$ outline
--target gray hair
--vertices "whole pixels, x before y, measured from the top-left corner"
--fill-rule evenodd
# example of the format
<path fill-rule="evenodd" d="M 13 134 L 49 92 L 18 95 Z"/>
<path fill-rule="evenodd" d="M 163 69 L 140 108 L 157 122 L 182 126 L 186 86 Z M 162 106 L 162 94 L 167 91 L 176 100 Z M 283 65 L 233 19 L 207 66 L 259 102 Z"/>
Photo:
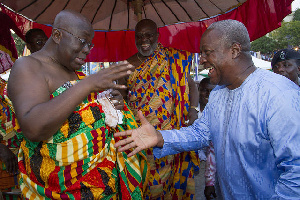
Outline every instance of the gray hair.
<path fill-rule="evenodd" d="M 245 28 L 244 24 L 238 21 L 234 20 L 224 20 L 213 23 L 209 26 L 207 30 L 210 30 L 214 29 L 220 31 L 222 36 L 220 39 L 223 45 L 227 47 L 231 47 L 234 43 L 238 43 L 242 46 L 242 51 L 246 52 L 250 51 L 251 46 L 249 34 L 246 27 Z"/>

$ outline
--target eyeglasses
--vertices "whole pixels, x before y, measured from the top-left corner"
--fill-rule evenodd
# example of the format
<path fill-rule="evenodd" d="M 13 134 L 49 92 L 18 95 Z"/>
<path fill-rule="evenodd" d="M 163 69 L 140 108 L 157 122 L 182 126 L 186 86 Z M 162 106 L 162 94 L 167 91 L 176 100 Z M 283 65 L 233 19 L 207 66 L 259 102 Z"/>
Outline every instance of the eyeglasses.
<path fill-rule="evenodd" d="M 77 36 L 66 30 L 62 28 L 56 28 L 56 29 L 62 30 L 68 33 L 79 40 L 81 42 L 82 46 L 82 48 L 86 47 L 87 46 L 90 51 L 94 46 L 94 44 L 93 43 L 89 43 L 84 39 L 80 38 Z"/>
<path fill-rule="evenodd" d="M 137 33 L 136 36 L 137 39 L 141 39 L 146 38 L 148 39 L 154 37 L 155 35 L 155 33 Z"/>

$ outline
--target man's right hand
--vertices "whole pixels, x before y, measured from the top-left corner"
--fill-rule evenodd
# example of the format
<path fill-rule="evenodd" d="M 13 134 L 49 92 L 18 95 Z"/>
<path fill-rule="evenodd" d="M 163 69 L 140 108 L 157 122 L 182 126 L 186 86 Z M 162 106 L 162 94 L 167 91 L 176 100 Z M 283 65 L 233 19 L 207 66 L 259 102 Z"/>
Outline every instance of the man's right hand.
<path fill-rule="evenodd" d="M 128 130 L 123 132 L 119 132 L 114 134 L 114 137 L 127 136 L 132 136 L 121 140 L 117 142 L 114 146 L 117 148 L 119 147 L 118 151 L 121 152 L 121 151 L 125 151 L 131 148 L 133 148 L 132 152 L 128 154 L 128 158 L 139 152 L 142 150 L 152 147 L 159 146 L 157 147 L 162 147 L 164 143 L 163 138 L 160 132 L 155 130 L 155 129 L 147 120 L 143 115 L 141 111 L 138 111 L 138 116 L 140 120 L 142 125 L 138 128 L 133 130 Z"/>
<path fill-rule="evenodd" d="M 17 174 L 18 170 L 17 158 L 13 152 L 6 146 L 4 144 L 0 144 L 0 159 L 4 164 L 5 162 L 7 172 L 11 173 L 12 174 Z"/>
<path fill-rule="evenodd" d="M 123 62 L 119 62 L 119 64 L 115 64 L 109 67 L 110 68 L 103 69 L 96 73 L 91 75 L 86 79 L 90 81 L 90 83 L 89 84 L 93 87 L 92 91 L 100 91 L 108 89 L 124 89 L 128 88 L 124 85 L 120 85 L 115 82 L 115 80 L 118 80 L 122 78 L 131 74 L 134 68 L 134 66 L 128 63 L 130 62 L 126 61 L 121 61 Z"/>

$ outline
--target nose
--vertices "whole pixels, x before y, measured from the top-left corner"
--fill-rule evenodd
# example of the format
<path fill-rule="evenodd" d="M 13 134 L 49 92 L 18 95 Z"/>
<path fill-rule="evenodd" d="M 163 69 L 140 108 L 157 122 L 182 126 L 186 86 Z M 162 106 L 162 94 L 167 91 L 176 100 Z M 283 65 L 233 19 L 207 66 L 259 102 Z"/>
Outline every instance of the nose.
<path fill-rule="evenodd" d="M 149 38 L 148 37 L 144 35 L 145 36 L 142 36 L 141 40 L 142 42 L 149 41 Z"/>
<path fill-rule="evenodd" d="M 278 71 L 280 72 L 284 72 L 285 70 L 285 69 L 284 65 L 279 65 L 277 68 Z"/>
<path fill-rule="evenodd" d="M 200 64 L 203 65 L 203 63 L 207 62 L 206 57 L 202 55 L 200 57 Z"/>
<path fill-rule="evenodd" d="M 82 52 L 87 55 L 89 54 L 91 50 L 88 46 L 87 44 L 83 46 L 85 47 L 82 48 Z"/>

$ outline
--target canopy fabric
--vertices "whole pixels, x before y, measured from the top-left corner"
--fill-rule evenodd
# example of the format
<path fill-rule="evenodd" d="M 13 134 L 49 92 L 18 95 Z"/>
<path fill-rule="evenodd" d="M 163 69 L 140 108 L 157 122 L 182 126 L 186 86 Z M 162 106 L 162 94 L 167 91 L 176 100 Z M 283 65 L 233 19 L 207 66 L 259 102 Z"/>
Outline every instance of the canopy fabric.
<path fill-rule="evenodd" d="M 0 46 L 1 56 L 5 57 L 4 53 L 5 54 L 9 55 L 10 59 L 10 60 L 14 62 L 18 57 L 17 51 L 13 38 L 12 38 L 10 30 L 12 30 L 20 37 L 24 40 L 25 39 L 24 35 L 25 35 L 27 29 L 23 27 L 29 26 L 27 27 L 29 28 L 30 26 L 29 21 L 25 19 L 21 16 L 17 15 L 13 12 L 7 10 L 4 6 L 0 5 L 0 20 L 1 24 L 0 35 Z M 0 73 L 3 73 L 7 68 L 4 69 L 3 66 L 4 64 L 2 62 L 6 62 L 4 61 L 8 59 L 2 59 L 1 64 L 0 68 Z"/>
<path fill-rule="evenodd" d="M 113 31 L 126 30 L 133 30 L 137 22 L 142 18 L 148 18 L 153 20 L 160 27 L 180 22 L 185 22 L 196 21 L 223 13 L 226 13 L 227 11 L 239 6 L 247 0 L 174 0 L 1 0 L 1 2 L 15 11 L 33 20 L 38 23 L 45 24 L 52 24 L 56 15 L 62 10 L 67 9 L 76 11 L 81 13 L 90 20 L 95 30 Z"/>
<path fill-rule="evenodd" d="M 284 17 L 291 13 L 291 4 L 293 0 L 247 0 L 246 2 L 226 13 L 213 17 L 194 22 L 189 22 L 170 25 L 159 28 L 160 37 L 159 38 L 159 42 L 166 46 L 189 51 L 195 53 L 200 51 L 199 48 L 201 36 L 210 24 L 214 22 L 226 19 L 234 19 L 244 23 L 247 28 L 248 29 L 251 41 L 252 41 L 281 26 L 280 23 Z M 134 31 L 130 30 L 124 31 L 102 31 L 96 30 L 93 42 L 95 46 L 87 58 L 87 62 L 113 62 L 127 59 L 128 58 L 137 52 L 135 45 Z M 51 32 L 51 26 L 48 26 L 32 22 L 32 28 L 42 28 L 46 33 L 49 36 Z"/>
<path fill-rule="evenodd" d="M 208 26 L 214 22 L 227 19 L 234 19 L 244 23 L 248 30 L 251 41 L 256 39 L 275 29 L 280 27 L 280 23 L 284 17 L 291 13 L 291 6 L 292 0 L 248 0 L 247 2 L 227 13 L 208 19 L 197 22 L 181 23 L 167 26 L 159 28 L 159 42 L 166 46 L 189 51 L 195 53 L 200 53 L 200 42 L 201 36 Z M 87 60 L 94 61 L 108 61 L 112 62 L 116 61 L 125 60 L 137 52 L 135 45 L 134 31 L 126 31 L 106 32 L 96 31 L 94 39 L 95 47 L 89 55 Z"/>

